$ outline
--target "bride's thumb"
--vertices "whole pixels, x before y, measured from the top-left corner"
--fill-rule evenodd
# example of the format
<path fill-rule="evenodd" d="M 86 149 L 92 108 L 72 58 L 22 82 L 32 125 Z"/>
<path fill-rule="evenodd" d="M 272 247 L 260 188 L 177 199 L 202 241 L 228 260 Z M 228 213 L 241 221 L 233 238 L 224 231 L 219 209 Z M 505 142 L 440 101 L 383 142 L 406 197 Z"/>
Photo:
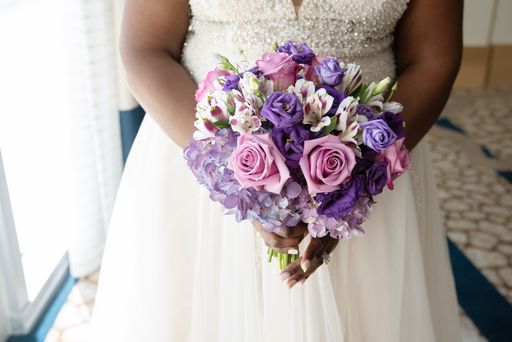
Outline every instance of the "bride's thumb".
<path fill-rule="evenodd" d="M 307 271 L 311 263 L 311 260 L 318 254 L 320 246 L 320 240 L 316 238 L 311 238 L 310 242 L 307 247 L 302 257 L 301 267 L 305 273 Z"/>

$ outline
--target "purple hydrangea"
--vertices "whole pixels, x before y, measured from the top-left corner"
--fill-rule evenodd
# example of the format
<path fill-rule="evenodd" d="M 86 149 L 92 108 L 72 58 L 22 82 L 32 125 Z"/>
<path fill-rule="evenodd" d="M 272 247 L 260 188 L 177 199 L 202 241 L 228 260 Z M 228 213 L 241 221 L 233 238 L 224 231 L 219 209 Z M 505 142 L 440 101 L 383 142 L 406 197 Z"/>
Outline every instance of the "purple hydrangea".
<path fill-rule="evenodd" d="M 236 147 L 238 134 L 224 127 L 216 133 L 214 141 L 192 141 L 184 151 L 184 156 L 189 167 L 200 184 L 205 186 L 209 192 L 211 200 L 221 203 L 228 213 L 234 213 L 237 221 L 248 220 L 257 220 L 269 231 L 281 226 L 296 226 L 301 220 L 300 213 L 305 205 L 310 199 L 307 189 L 293 181 L 288 181 L 280 195 L 265 191 L 259 191 L 253 188 L 243 189 L 235 179 L 233 171 L 227 168 L 228 158 Z"/>

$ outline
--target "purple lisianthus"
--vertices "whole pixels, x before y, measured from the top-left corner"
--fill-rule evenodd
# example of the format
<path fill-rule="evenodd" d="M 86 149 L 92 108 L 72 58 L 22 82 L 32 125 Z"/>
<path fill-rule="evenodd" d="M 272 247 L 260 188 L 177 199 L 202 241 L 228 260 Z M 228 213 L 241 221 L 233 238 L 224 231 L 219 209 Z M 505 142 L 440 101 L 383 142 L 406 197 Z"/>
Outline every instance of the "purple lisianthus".
<path fill-rule="evenodd" d="M 378 152 L 384 151 L 396 141 L 397 135 L 393 131 L 383 119 L 377 119 L 366 122 L 360 124 L 363 128 L 363 143 L 374 150 Z"/>
<path fill-rule="evenodd" d="M 333 97 L 333 102 L 331 108 L 326 114 L 329 115 L 334 115 L 336 112 L 341 102 L 345 99 L 346 95 L 341 91 L 338 90 L 333 87 L 325 85 L 325 86 L 320 87 L 325 89 L 328 95 L 329 95 Z"/>
<path fill-rule="evenodd" d="M 369 106 L 364 104 L 358 104 L 357 107 L 357 114 L 365 116 L 368 120 L 373 120 L 375 117 L 375 113 L 373 109 Z"/>
<path fill-rule="evenodd" d="M 302 105 L 298 100 L 296 96 L 290 93 L 284 92 L 273 92 L 268 98 L 264 104 L 260 114 L 274 124 L 275 128 L 285 128 L 302 122 L 304 115 Z"/>
<path fill-rule="evenodd" d="M 298 45 L 294 44 L 292 41 L 288 41 L 286 44 L 278 47 L 277 51 L 287 53 L 288 55 L 292 55 L 292 59 L 297 63 L 301 63 L 310 65 L 315 55 L 306 43 Z"/>
<path fill-rule="evenodd" d="M 263 73 L 259 68 L 255 66 L 255 67 L 249 69 L 242 72 L 241 75 L 242 77 L 244 73 L 247 72 L 253 73 L 256 77 L 259 77 L 263 75 Z"/>
<path fill-rule="evenodd" d="M 298 125 L 278 129 L 274 129 L 271 134 L 274 142 L 280 152 L 286 159 L 285 163 L 289 167 L 293 169 L 298 167 L 299 161 L 303 154 L 304 148 L 304 141 L 309 140 L 310 138 L 310 130 L 304 128 Z"/>
<path fill-rule="evenodd" d="M 239 90 L 238 85 L 240 80 L 240 76 L 238 74 L 234 74 L 234 75 L 227 76 L 225 79 L 225 83 L 223 87 L 223 91 L 226 92 L 228 92 L 234 89 Z"/>
<path fill-rule="evenodd" d="M 319 66 L 315 66 L 315 70 L 319 77 L 322 83 L 333 87 L 338 85 L 342 82 L 345 71 L 340 65 L 338 61 L 334 58 L 326 58 Z"/>
<path fill-rule="evenodd" d="M 372 196 L 379 195 L 377 194 L 381 193 L 384 187 L 387 183 L 387 170 L 388 162 L 385 160 L 379 160 L 366 170 L 365 176 L 365 184 L 367 192 Z"/>
<path fill-rule="evenodd" d="M 365 174 L 366 170 L 372 166 L 375 162 L 375 160 L 379 154 L 379 153 L 370 148 L 365 145 L 360 145 L 361 151 L 361 157 L 357 158 L 356 165 L 353 170 L 352 174 L 353 176 L 357 175 L 361 175 Z"/>
<path fill-rule="evenodd" d="M 396 135 L 398 140 L 399 139 L 404 138 L 405 134 L 403 120 L 400 114 L 396 114 L 391 112 L 385 112 L 379 117 L 384 120 L 391 129 Z"/>
<path fill-rule="evenodd" d="M 359 177 L 353 177 L 350 181 L 339 190 L 328 193 L 320 193 L 316 195 L 315 199 L 321 203 L 317 210 L 318 214 L 339 219 L 343 219 L 349 215 L 357 201 L 364 191 L 364 185 Z"/>

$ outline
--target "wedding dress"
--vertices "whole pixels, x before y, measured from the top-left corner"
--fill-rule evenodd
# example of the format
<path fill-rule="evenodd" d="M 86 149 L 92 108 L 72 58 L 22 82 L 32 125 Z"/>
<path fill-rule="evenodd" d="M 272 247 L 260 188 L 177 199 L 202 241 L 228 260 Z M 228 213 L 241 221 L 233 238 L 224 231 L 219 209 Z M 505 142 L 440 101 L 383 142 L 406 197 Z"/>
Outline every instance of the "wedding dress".
<path fill-rule="evenodd" d="M 188 170 L 180 148 L 168 138 L 148 114 L 141 127 L 126 165 L 113 214 L 101 273 L 93 324 L 95 333 L 94 342 L 190 341 L 249 342 L 273 341 L 286 342 L 414 342 L 423 341 L 452 342 L 460 340 L 458 310 L 444 232 L 442 228 L 427 146 L 423 141 L 412 152 L 414 170 L 398 179 L 394 191 L 386 191 L 380 195 L 371 219 L 365 224 L 367 235 L 341 242 L 332 253 L 330 263 L 322 266 L 302 285 L 289 289 L 278 278 L 278 264 L 266 262 L 266 247 L 248 222 L 236 223 L 233 216 L 221 216 L 219 205 L 211 202 Z M 214 53 L 220 53 L 234 60 L 240 59 L 238 49 L 242 48 L 251 63 L 275 42 L 306 42 L 319 54 L 332 55 L 361 64 L 366 78 L 375 80 L 394 75 L 394 59 L 391 47 L 395 25 L 407 7 L 407 0 L 304 0 L 297 16 L 291 0 L 190 0 L 192 18 L 181 61 L 197 82 L 214 66 Z M 308 241 L 307 237 L 299 247 L 303 251 Z"/>

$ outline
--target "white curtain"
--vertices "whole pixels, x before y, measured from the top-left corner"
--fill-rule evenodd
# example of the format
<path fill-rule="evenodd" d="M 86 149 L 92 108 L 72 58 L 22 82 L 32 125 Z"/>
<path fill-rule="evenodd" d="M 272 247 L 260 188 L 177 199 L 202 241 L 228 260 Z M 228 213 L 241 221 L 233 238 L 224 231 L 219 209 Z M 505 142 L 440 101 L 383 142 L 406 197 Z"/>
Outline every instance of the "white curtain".
<path fill-rule="evenodd" d="M 76 97 L 73 102 L 74 109 L 68 120 L 71 136 L 71 150 L 75 180 L 74 198 L 76 211 L 71 228 L 69 254 L 71 274 L 77 277 L 86 275 L 99 268 L 111 213 L 122 169 L 122 157 L 119 127 L 118 96 L 118 64 L 114 5 L 111 0 L 74 0 L 64 2 L 70 14 L 66 16 L 69 27 L 67 44 L 70 44 L 73 80 L 70 85 Z"/>

